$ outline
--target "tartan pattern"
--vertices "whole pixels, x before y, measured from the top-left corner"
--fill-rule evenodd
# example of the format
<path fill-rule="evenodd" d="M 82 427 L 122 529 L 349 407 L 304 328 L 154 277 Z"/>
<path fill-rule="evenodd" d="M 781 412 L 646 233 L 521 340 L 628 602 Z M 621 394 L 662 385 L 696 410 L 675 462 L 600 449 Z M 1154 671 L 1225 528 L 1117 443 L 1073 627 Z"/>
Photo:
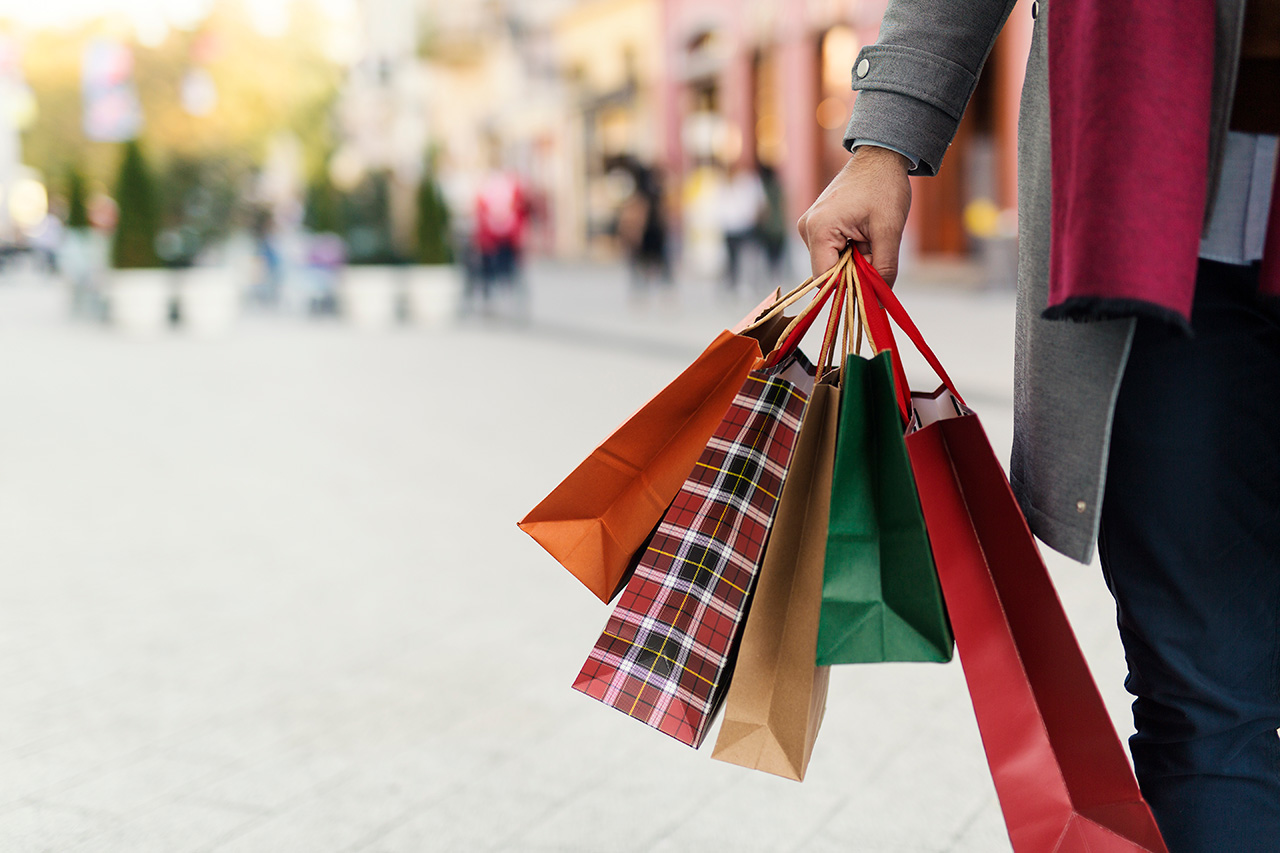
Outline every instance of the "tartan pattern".
<path fill-rule="evenodd" d="M 798 435 L 809 394 L 781 375 L 790 366 L 797 363 L 811 376 L 814 369 L 798 351 L 776 368 L 751 373 L 680 491 L 654 531 L 603 632 L 574 683 L 575 688 L 696 748 L 700 743 L 727 689 L 729 667 Z"/>

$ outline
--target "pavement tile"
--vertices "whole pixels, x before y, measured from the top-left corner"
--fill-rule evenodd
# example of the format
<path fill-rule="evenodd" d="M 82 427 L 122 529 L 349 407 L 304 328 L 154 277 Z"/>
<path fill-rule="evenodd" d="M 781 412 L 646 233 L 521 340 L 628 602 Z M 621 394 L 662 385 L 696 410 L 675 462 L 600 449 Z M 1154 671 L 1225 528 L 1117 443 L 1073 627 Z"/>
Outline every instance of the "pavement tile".
<path fill-rule="evenodd" d="M 404 814 L 420 795 L 414 784 L 401 780 L 354 778 L 326 788 L 286 809 L 257 821 L 243 833 L 208 848 L 219 853 L 278 853 L 282 851 L 305 851 L 309 853 L 334 853 L 356 849 Z"/>
<path fill-rule="evenodd" d="M 238 807 L 268 813 L 274 813 L 299 799 L 318 792 L 352 774 L 351 763 L 342 757 L 332 755 L 321 749 L 312 751 L 300 750 L 278 752 L 254 765 L 241 769 L 234 768 L 214 779 L 191 789 L 190 796 L 194 801 L 230 807 Z"/>
<path fill-rule="evenodd" d="M 843 803 L 844 797 L 831 790 L 805 786 L 790 780 L 772 779 L 757 774 L 731 782 L 690 817 L 674 827 L 650 849 L 655 853 L 680 853 L 684 851 L 726 849 L 764 853 L 805 849 L 815 826 L 823 825 Z"/>
<path fill-rule="evenodd" d="M 198 763 L 208 762 L 222 765 L 251 764 L 265 756 L 281 750 L 286 738 L 277 727 L 262 725 L 250 719 L 224 718 L 168 740 L 162 746 L 166 754 L 173 757 Z"/>
<path fill-rule="evenodd" d="M 130 815 L 140 810 L 174 798 L 177 794 L 207 785 L 209 779 L 219 777 L 223 772 L 205 765 L 156 756 L 128 763 L 64 787 L 55 787 L 41 795 L 44 801 L 55 805 L 79 808 L 122 816 Z"/>
<path fill-rule="evenodd" d="M 0 814 L 0 849 L 8 853 L 62 853 L 86 839 L 99 836 L 113 827 L 118 821 L 113 817 L 39 803 L 26 805 L 18 809 Z"/>
<path fill-rule="evenodd" d="M 489 795 L 468 793 L 450 797 L 435 806 L 388 830 L 378 839 L 350 848 L 361 853 L 422 853 L 426 851 L 461 851 L 518 850 L 528 849 L 523 842 L 509 846 L 498 840 L 507 836 L 510 827 L 529 823 L 554 802 L 536 797 L 523 800 L 493 800 Z M 589 850 L 602 848 L 564 846 L 556 849 L 575 850 Z"/>
<path fill-rule="evenodd" d="M 21 757 L 0 761 L 0 812 L 9 810 L 23 803 L 28 799 L 54 787 L 68 784 L 87 773 L 86 768 L 78 763 L 51 759 L 43 755 Z"/>
<path fill-rule="evenodd" d="M 952 842 L 950 850 L 954 853 L 985 853 L 1009 849 L 1010 844 L 1007 831 L 998 808 L 994 808 L 989 800 L 986 805 L 974 815 L 972 820 Z"/>
<path fill-rule="evenodd" d="M 243 831 L 259 818 L 255 813 L 192 802 L 170 802 L 87 839 L 78 846 L 68 849 L 68 853 L 97 853 L 101 851 L 127 851 L 131 853 L 192 853 L 207 849 L 227 837 Z"/>

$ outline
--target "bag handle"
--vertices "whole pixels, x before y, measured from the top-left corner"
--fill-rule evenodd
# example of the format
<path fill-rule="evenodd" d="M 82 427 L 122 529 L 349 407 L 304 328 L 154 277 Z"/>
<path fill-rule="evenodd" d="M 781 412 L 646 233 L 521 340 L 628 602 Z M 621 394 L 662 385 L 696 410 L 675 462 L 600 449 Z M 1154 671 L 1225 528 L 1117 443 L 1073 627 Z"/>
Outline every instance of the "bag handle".
<path fill-rule="evenodd" d="M 846 263 L 840 272 L 836 300 L 831 310 L 823 338 L 817 369 L 817 376 L 820 380 L 833 365 L 834 354 L 842 332 L 847 333 L 848 324 L 845 318 L 849 301 L 851 296 L 849 272 L 851 267 Z"/>
<path fill-rule="evenodd" d="M 861 354 L 863 335 L 863 325 L 859 320 L 859 298 L 852 260 L 847 270 L 846 285 L 849 295 L 845 315 L 845 333 L 846 349 L 852 341 L 853 349 L 846 351 L 856 354 Z"/>
<path fill-rule="evenodd" d="M 798 316 L 794 318 L 779 337 L 779 342 L 772 351 L 765 355 L 761 363 L 764 368 L 773 368 L 784 358 L 798 348 L 801 341 L 817 319 L 822 309 L 838 289 L 833 281 L 824 286 L 810 303 Z"/>
<path fill-rule="evenodd" d="M 965 405 L 953 382 L 892 290 L 879 274 L 859 252 L 853 251 L 854 280 L 858 296 L 858 306 L 873 352 L 890 350 L 900 411 L 905 424 L 910 421 L 910 392 L 901 358 L 895 342 L 889 321 L 890 317 L 908 337 L 956 400 Z M 869 303 L 865 297 L 868 289 L 872 298 Z"/>
<path fill-rule="evenodd" d="M 872 354 L 889 351 L 894 379 L 894 390 L 903 424 L 909 423 L 910 412 L 909 385 L 890 325 L 884 309 L 878 301 L 872 306 L 867 305 L 867 298 L 876 296 L 869 283 L 865 283 L 865 276 L 859 274 L 860 270 L 855 261 L 854 278 L 860 324 L 865 329 Z"/>
<path fill-rule="evenodd" d="M 848 249 L 831 268 L 819 276 L 817 280 L 820 284 L 817 295 L 791 322 L 779 337 L 779 344 L 764 357 L 762 364 L 767 368 L 775 367 L 785 356 L 797 349 L 801 340 L 813 325 L 822 309 L 840 287 L 842 272 L 848 267 L 853 249 Z M 774 306 L 762 318 L 761 323 L 778 310 L 780 306 Z"/>
<path fill-rule="evenodd" d="M 769 320 L 781 313 L 811 291 L 821 289 L 839 269 L 845 258 L 841 258 L 834 266 L 818 276 L 811 276 L 798 286 L 788 293 L 780 297 L 776 302 L 763 312 L 752 322 L 744 328 L 742 332 L 747 332 L 757 329 Z M 805 310 L 810 310 L 810 305 Z"/>

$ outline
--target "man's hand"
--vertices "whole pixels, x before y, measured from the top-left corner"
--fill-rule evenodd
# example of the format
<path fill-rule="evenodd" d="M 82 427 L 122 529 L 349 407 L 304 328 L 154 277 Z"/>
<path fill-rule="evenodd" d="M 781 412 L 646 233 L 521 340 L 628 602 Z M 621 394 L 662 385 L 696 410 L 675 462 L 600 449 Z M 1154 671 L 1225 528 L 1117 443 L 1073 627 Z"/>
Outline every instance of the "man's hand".
<path fill-rule="evenodd" d="M 911 161 L 896 152 L 876 146 L 865 145 L 856 149 L 845 165 L 798 222 L 798 230 L 809 251 L 814 275 L 819 275 L 834 265 L 848 242 L 853 241 L 857 250 L 870 255 L 871 263 L 889 285 L 893 284 L 897 274 L 899 249 L 911 201 L 911 186 L 907 175 Z"/>

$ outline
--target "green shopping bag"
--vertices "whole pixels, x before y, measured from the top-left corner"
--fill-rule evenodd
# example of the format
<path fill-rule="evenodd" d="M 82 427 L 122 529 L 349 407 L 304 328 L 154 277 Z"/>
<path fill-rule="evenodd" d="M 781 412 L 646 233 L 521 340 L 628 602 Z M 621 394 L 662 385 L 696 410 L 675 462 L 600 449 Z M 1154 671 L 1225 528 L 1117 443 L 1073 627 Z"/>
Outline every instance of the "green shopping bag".
<path fill-rule="evenodd" d="M 817 665 L 894 661 L 948 661 L 952 658 L 953 641 L 905 443 L 903 427 L 896 400 L 890 356 L 886 350 L 867 360 L 851 353 L 844 360 L 839 419 L 817 646 Z"/>

